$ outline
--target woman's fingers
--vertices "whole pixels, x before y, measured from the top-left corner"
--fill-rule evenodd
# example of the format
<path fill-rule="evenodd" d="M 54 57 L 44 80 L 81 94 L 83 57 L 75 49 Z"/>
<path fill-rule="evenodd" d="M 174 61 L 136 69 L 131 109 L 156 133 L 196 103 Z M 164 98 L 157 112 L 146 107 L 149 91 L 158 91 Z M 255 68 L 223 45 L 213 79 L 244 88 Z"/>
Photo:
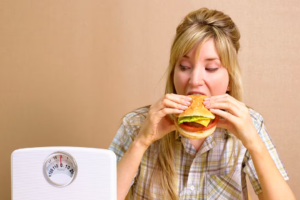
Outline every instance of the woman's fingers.
<path fill-rule="evenodd" d="M 182 110 L 186 110 L 188 107 L 187 103 L 183 105 L 184 104 L 177 103 L 168 99 L 164 99 L 162 102 L 163 106 L 163 108 L 172 108 Z"/>
<path fill-rule="evenodd" d="M 150 120 L 154 120 L 158 124 L 160 120 L 167 115 L 172 114 L 179 114 L 186 110 L 191 103 L 190 102 L 192 99 L 189 97 L 183 95 L 171 94 L 166 94 L 163 98 L 151 106 L 148 114 L 150 119 Z"/>
<path fill-rule="evenodd" d="M 226 95 L 213 96 L 215 97 L 207 98 L 203 103 L 207 109 L 223 109 L 234 115 L 238 117 L 240 117 L 240 113 L 242 106 L 243 108 L 243 103 L 240 102 L 235 99 L 229 95 L 225 94 Z"/>
<path fill-rule="evenodd" d="M 168 133 L 175 130 L 175 125 L 172 119 L 167 115 L 174 114 L 179 114 L 185 111 L 191 103 L 189 102 L 193 99 L 183 95 L 171 94 L 166 94 L 162 99 L 151 105 L 146 119 L 143 124 L 140 130 L 140 136 L 138 136 L 142 138 L 144 145 L 148 146 Z"/>
<path fill-rule="evenodd" d="M 192 103 L 189 101 L 193 100 L 191 98 L 183 95 L 171 94 L 167 94 L 163 97 L 162 101 L 159 102 L 158 109 L 160 110 L 166 107 L 180 109 L 186 109 L 186 108 L 182 106 L 188 106 Z"/>
<path fill-rule="evenodd" d="M 245 104 L 237 100 L 231 96 L 227 94 L 225 94 L 223 95 L 213 96 L 209 98 L 206 98 L 204 102 L 208 102 L 207 101 L 214 103 L 215 102 L 231 102 L 235 104 L 242 105 L 243 105 Z"/>
<path fill-rule="evenodd" d="M 235 116 L 239 116 L 239 108 L 234 104 L 230 102 L 227 102 L 223 103 L 211 103 L 204 106 L 208 109 L 222 109 L 227 111 Z"/>
<path fill-rule="evenodd" d="M 231 128 L 231 124 L 227 122 L 229 121 L 225 119 L 219 119 L 218 124 L 217 122 L 217 127 L 223 128 L 229 130 Z"/>
<path fill-rule="evenodd" d="M 210 109 L 210 110 L 212 113 L 222 117 L 227 120 L 233 124 L 236 124 L 237 120 L 238 122 L 238 117 L 235 116 L 225 111 L 224 111 L 217 109 Z"/>
<path fill-rule="evenodd" d="M 223 128 L 229 130 L 230 132 L 235 134 L 236 135 L 237 135 L 236 132 L 235 126 L 228 120 L 224 118 L 220 119 L 222 118 L 220 118 L 217 124 L 217 127 Z"/>
<path fill-rule="evenodd" d="M 190 97 L 182 95 L 174 94 L 166 94 L 164 97 L 164 99 L 168 99 L 179 104 L 188 105 L 192 99 Z"/>
<path fill-rule="evenodd" d="M 166 116 L 166 115 L 173 114 L 179 114 L 183 112 L 183 110 L 171 108 L 165 108 L 157 112 L 157 116 L 160 118 L 162 118 Z"/>
<path fill-rule="evenodd" d="M 209 108 L 212 113 L 220 116 L 225 119 L 219 120 L 217 126 L 228 130 L 232 133 L 245 144 L 249 142 L 248 139 L 250 138 L 249 133 L 255 133 L 256 131 L 252 121 L 251 116 L 248 109 L 244 103 L 240 102 L 234 98 L 227 94 L 225 95 L 214 96 L 210 98 L 206 98 L 204 104 L 208 108 Z M 220 110 L 222 109 L 227 111 Z"/>

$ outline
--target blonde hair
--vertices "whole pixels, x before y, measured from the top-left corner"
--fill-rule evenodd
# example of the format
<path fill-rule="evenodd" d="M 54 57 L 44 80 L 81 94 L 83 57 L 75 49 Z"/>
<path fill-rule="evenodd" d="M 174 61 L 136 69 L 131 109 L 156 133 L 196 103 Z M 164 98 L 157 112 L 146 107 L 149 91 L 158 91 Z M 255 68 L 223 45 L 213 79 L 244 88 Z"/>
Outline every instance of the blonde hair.
<path fill-rule="evenodd" d="M 242 87 L 242 82 L 241 71 L 238 63 L 237 54 L 240 47 L 239 41 L 240 37 L 239 30 L 229 16 L 217 10 L 210 10 L 206 8 L 201 8 L 190 13 L 184 18 L 177 28 L 175 37 L 171 48 L 169 64 L 167 71 L 167 81 L 165 90 L 165 94 L 172 93 L 176 93 L 173 80 L 175 66 L 178 60 L 185 55 L 200 41 L 200 48 L 209 39 L 214 39 L 216 46 L 217 52 L 220 58 L 222 64 L 227 70 L 229 74 L 229 85 L 230 89 L 229 94 L 237 100 L 242 101 L 243 92 Z M 149 189 L 150 196 L 152 196 L 151 189 L 154 183 L 159 185 L 163 192 L 166 199 L 176 200 L 178 199 L 177 190 L 178 178 L 175 170 L 174 161 L 174 154 L 175 132 L 168 134 L 160 140 L 156 142 L 159 150 L 157 164 L 152 177 Z M 238 153 L 240 150 L 240 143 L 238 149 Z M 234 147 L 236 140 L 234 137 Z M 232 151 L 229 162 L 233 153 Z M 236 160 L 234 166 L 236 165 L 237 159 Z"/>

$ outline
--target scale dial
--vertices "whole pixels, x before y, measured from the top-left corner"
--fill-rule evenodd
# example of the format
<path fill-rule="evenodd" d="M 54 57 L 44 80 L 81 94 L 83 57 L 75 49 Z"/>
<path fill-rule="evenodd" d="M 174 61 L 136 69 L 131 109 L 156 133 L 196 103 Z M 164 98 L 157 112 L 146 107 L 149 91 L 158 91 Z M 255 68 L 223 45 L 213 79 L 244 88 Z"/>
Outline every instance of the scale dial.
<path fill-rule="evenodd" d="M 77 174 L 77 165 L 75 160 L 70 154 L 63 152 L 55 152 L 48 156 L 44 163 L 43 171 L 46 179 L 51 185 L 58 187 L 64 187 L 70 184 L 75 178 Z"/>

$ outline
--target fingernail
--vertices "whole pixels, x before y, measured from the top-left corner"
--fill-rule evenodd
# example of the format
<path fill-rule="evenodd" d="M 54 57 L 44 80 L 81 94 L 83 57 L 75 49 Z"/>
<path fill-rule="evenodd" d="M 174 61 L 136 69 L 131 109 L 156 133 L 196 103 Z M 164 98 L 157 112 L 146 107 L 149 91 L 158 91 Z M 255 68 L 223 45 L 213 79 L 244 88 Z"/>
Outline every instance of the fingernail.
<path fill-rule="evenodd" d="M 187 101 L 185 101 L 186 106 L 187 105 L 191 105 L 191 103 Z"/>
<path fill-rule="evenodd" d="M 209 103 L 209 101 L 203 101 L 204 106 L 205 105 Z"/>
<path fill-rule="evenodd" d="M 186 97 L 186 99 L 191 101 L 193 99 L 190 97 Z"/>
<path fill-rule="evenodd" d="M 205 98 L 204 101 L 209 101 L 211 99 L 209 98 Z"/>
<path fill-rule="evenodd" d="M 185 106 L 182 106 L 183 109 L 187 109 L 189 107 Z"/>
<path fill-rule="evenodd" d="M 206 104 L 205 107 L 208 108 L 210 107 L 210 104 Z"/>

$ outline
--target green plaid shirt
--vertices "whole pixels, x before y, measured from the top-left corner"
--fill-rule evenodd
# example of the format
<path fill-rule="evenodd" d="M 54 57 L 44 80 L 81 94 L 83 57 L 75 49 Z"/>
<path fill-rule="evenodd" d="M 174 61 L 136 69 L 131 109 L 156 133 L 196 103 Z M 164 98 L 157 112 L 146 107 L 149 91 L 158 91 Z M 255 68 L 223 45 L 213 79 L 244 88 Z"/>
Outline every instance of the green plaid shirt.
<path fill-rule="evenodd" d="M 208 136 L 198 152 L 194 148 L 188 139 L 174 132 L 176 140 L 175 157 L 174 162 L 176 171 L 179 177 L 178 192 L 179 197 L 183 200 L 192 199 L 207 199 L 211 200 L 220 199 L 248 199 L 248 193 L 246 183 L 246 175 L 248 175 L 250 181 L 256 193 L 262 192 L 260 184 L 250 154 L 243 145 L 238 155 L 238 141 L 234 142 L 234 136 L 224 129 L 217 128 L 213 134 Z M 154 145 L 151 145 L 144 154 L 137 172 L 132 182 L 131 186 L 129 199 L 149 199 L 147 192 L 149 185 L 151 175 L 157 160 L 158 153 Z M 118 163 L 127 150 L 138 133 L 139 129 L 145 118 L 133 112 L 126 115 L 118 131 L 109 148 L 116 154 Z M 285 180 L 288 180 L 288 176 L 280 159 L 273 143 L 265 127 L 262 116 L 250 108 L 250 113 L 257 132 L 262 139 L 275 163 Z M 155 199 L 163 199 L 159 188 L 155 187 L 153 192 Z M 148 108 L 143 108 L 136 111 L 146 116 L 149 110 Z M 235 169 L 231 171 L 234 165 L 235 159 L 238 159 Z M 234 150 L 233 158 L 229 160 L 230 154 Z M 130 129 L 129 124 L 134 124 Z"/>

